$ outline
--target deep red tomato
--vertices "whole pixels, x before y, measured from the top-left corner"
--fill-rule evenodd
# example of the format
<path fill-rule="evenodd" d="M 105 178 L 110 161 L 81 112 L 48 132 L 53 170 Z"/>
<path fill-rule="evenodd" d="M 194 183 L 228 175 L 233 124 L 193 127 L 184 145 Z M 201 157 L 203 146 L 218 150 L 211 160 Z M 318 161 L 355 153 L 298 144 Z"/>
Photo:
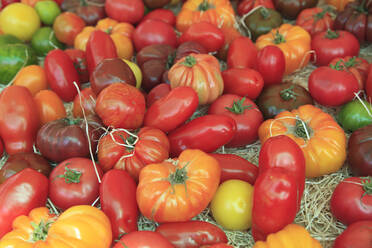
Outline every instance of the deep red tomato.
<path fill-rule="evenodd" d="M 74 13 L 70 12 L 63 12 L 62 14 L 58 15 L 53 24 L 53 29 L 55 33 L 56 38 L 60 41 L 70 46 L 73 46 L 74 44 L 75 37 L 82 31 L 85 26 L 85 23 L 83 19 L 79 16 Z"/>
<path fill-rule="evenodd" d="M 353 131 L 348 141 L 348 157 L 349 167 L 351 171 L 354 176 L 372 176 L 372 152 L 371 154 L 372 148 L 372 124 L 368 125 Z"/>
<path fill-rule="evenodd" d="M 12 230 L 12 223 L 15 218 L 21 215 L 27 215 L 33 208 L 45 206 L 48 195 L 48 180 L 46 176 L 30 168 L 26 168 L 7 180 L 2 184 L 0 186 L 0 203 L 1 201 L 0 210 L 0 237 Z"/>
<path fill-rule="evenodd" d="M 226 144 L 226 147 L 238 147 L 253 143 L 258 139 L 258 129 L 263 121 L 263 116 L 261 112 L 253 101 L 247 98 L 236 95 L 230 94 L 226 94 L 221 96 L 212 103 L 209 108 L 208 113 L 210 114 L 223 115 L 231 117 L 236 123 L 236 132 L 233 138 L 230 142 Z"/>
<path fill-rule="evenodd" d="M 285 69 L 285 57 L 282 51 L 279 47 L 275 46 L 266 46 L 258 52 L 257 59 L 257 68 L 258 72 L 262 75 L 264 82 L 265 86 L 275 84 L 280 84 L 284 75 Z"/>
<path fill-rule="evenodd" d="M 200 246 L 213 244 L 227 242 L 227 237 L 223 230 L 216 226 L 208 222 L 202 221 L 188 221 L 184 222 L 180 222 L 166 223 L 162 224 L 156 228 L 156 232 L 159 233 L 172 243 L 176 247 L 199 248 Z"/>
<path fill-rule="evenodd" d="M 333 248 L 370 248 L 372 243 L 372 221 L 360 221 L 352 224 L 345 229 L 343 233 L 342 233 L 336 238 L 334 243 Z"/>
<path fill-rule="evenodd" d="M 176 21 L 176 17 L 174 13 L 170 10 L 166 9 L 159 8 L 161 9 L 157 9 L 150 11 L 147 15 L 146 14 L 142 20 L 143 21 L 150 19 L 155 20 L 159 20 L 169 24 L 172 26 L 175 26 Z"/>
<path fill-rule="evenodd" d="M 64 161 L 55 167 L 49 177 L 49 197 L 56 206 L 64 210 L 73 206 L 80 205 L 90 205 L 99 197 L 99 183 L 95 168 L 92 161 L 86 158 L 72 158 Z M 97 172 L 101 178 L 103 174 L 102 171 L 98 165 L 96 165 Z"/>
<path fill-rule="evenodd" d="M 137 231 L 138 208 L 136 198 L 136 183 L 132 177 L 126 171 L 114 169 L 107 172 L 103 177 L 102 182 L 100 185 L 100 195 L 101 210 L 110 218 L 113 235 L 113 240 L 118 239 L 121 235 L 135 231 Z"/>
<path fill-rule="evenodd" d="M 148 231 L 136 231 L 125 235 L 115 244 L 113 248 L 145 248 L 143 247 L 150 248 L 175 248 L 165 237 L 160 234 L 156 232 Z"/>
<path fill-rule="evenodd" d="M 239 15 L 242 16 L 245 14 L 249 13 L 251 10 L 259 6 L 265 6 L 263 7 L 274 9 L 274 5 L 272 1 L 273 0 L 241 0 L 239 4 L 237 10 Z"/>
<path fill-rule="evenodd" d="M 314 70 L 310 75 L 308 82 L 309 91 L 314 100 L 323 105 L 328 106 L 339 106 L 346 103 L 350 101 L 356 96 L 353 94 L 359 92 L 359 85 L 357 80 L 353 74 L 347 71 L 343 70 L 337 70 L 327 66 L 323 66 Z"/>
<path fill-rule="evenodd" d="M 79 75 L 75 67 L 72 59 L 63 51 L 59 49 L 56 49 L 49 52 L 46 57 L 44 63 L 44 67 L 46 74 L 48 82 L 51 88 L 63 101 L 68 102 L 72 101 L 77 94 L 77 90 L 74 82 L 80 87 Z"/>
<path fill-rule="evenodd" d="M 169 24 L 162 21 L 158 20 L 149 19 L 140 23 L 136 28 L 133 34 L 133 40 L 137 53 L 143 48 L 150 45 L 157 44 L 166 44 L 176 48 L 177 44 L 177 37 L 173 27 Z"/>
<path fill-rule="evenodd" d="M 372 63 L 369 68 L 369 71 L 366 83 L 365 84 L 365 91 L 367 95 L 368 101 L 371 102 L 372 102 Z"/>
<path fill-rule="evenodd" d="M 209 155 L 215 158 L 219 163 L 221 170 L 221 174 L 220 183 L 221 183 L 227 180 L 234 179 L 242 180 L 247 182 L 253 186 L 258 175 L 258 167 L 251 163 L 247 160 L 237 155 L 233 154 L 228 154 L 210 153 Z"/>
<path fill-rule="evenodd" d="M 269 138 L 262 146 L 259 155 L 259 174 L 263 173 L 267 170 L 271 168 L 285 168 L 289 174 L 296 178 L 298 190 L 298 205 L 297 203 L 298 210 L 300 209 L 301 201 L 305 185 L 305 172 L 306 164 L 304 155 L 301 148 L 297 144 L 294 140 L 285 135 L 280 135 Z"/>
<path fill-rule="evenodd" d="M 358 56 L 360 48 L 360 45 L 356 37 L 352 34 L 346 31 L 335 31 L 327 30 L 319 33 L 315 35 L 311 41 L 311 49 L 315 51 L 315 55 L 316 65 L 321 66 L 327 65 L 335 58 L 339 57 L 354 56 Z"/>
<path fill-rule="evenodd" d="M 170 84 L 165 83 L 161 83 L 153 88 L 147 95 L 146 98 L 146 105 L 149 109 L 151 107 L 154 102 L 167 95 L 171 90 Z"/>
<path fill-rule="evenodd" d="M 264 81 L 262 75 L 257 71 L 253 69 L 247 68 L 232 68 L 226 70 L 222 72 L 222 76 L 224 81 L 224 94 L 233 94 L 246 97 L 252 100 L 256 99 L 260 94 L 264 86 Z"/>
<path fill-rule="evenodd" d="M 144 5 L 142 0 L 106 0 L 105 5 L 105 9 L 107 16 L 119 22 L 128 22 L 132 24 L 136 24 L 138 22 L 143 18 L 144 12 Z"/>
<path fill-rule="evenodd" d="M 172 158 L 178 156 L 184 149 L 199 149 L 205 152 L 213 152 L 222 146 L 230 142 L 236 133 L 236 123 L 231 117 L 223 115 L 209 115 L 211 114 L 199 117 L 185 124 L 169 133 L 168 137 L 170 142 L 170 153 Z"/>
<path fill-rule="evenodd" d="M 77 49 L 76 49 L 71 48 L 69 49 L 64 50 L 66 54 L 70 57 L 73 62 L 74 66 L 76 69 L 78 73 L 80 82 L 83 83 L 85 83 L 89 81 L 89 75 L 88 71 L 87 66 L 85 51 L 84 51 Z"/>
<path fill-rule="evenodd" d="M 210 23 L 206 22 L 202 22 L 198 23 L 194 23 L 179 37 L 179 44 L 189 41 L 194 41 L 200 44 L 207 49 L 208 52 L 215 52 L 219 50 L 224 44 L 225 38 L 223 32 L 216 26 Z"/>
<path fill-rule="evenodd" d="M 195 90 L 191 87 L 181 86 L 173 89 L 164 97 L 153 103 L 146 113 L 145 115 L 144 124 L 146 126 L 157 128 L 165 132 L 169 132 L 173 130 L 184 123 L 188 119 L 189 119 L 198 107 L 198 96 Z"/>
<path fill-rule="evenodd" d="M 11 85 L 3 90 L 0 95 L 0 135 L 4 143 L 6 151 L 9 155 L 22 152 L 29 152 L 33 151 L 33 146 L 40 123 L 39 120 L 39 115 L 37 111 L 36 104 L 29 90 L 22 86 Z"/>
<path fill-rule="evenodd" d="M 227 68 L 256 68 L 258 50 L 257 48 L 251 40 L 247 37 L 242 36 L 237 38 L 231 42 L 228 50 L 227 59 Z"/>
<path fill-rule="evenodd" d="M 371 191 L 372 181 L 371 177 L 349 177 L 340 182 L 337 186 L 334 191 L 330 202 L 331 210 L 332 214 L 341 222 L 346 225 L 349 225 L 355 222 L 360 221 L 367 220 L 372 221 L 372 193 Z"/>

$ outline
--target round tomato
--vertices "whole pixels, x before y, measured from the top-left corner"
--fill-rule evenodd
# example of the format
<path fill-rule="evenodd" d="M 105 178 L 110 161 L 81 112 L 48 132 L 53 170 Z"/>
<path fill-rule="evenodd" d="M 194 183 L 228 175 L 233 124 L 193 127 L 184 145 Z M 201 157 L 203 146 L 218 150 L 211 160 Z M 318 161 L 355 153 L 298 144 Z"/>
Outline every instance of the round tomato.
<path fill-rule="evenodd" d="M 359 221 L 354 223 L 349 226 L 336 238 L 334 243 L 333 248 L 364 248 L 371 247 L 372 241 L 372 221 Z"/>
<path fill-rule="evenodd" d="M 364 100 L 353 100 L 343 106 L 338 114 L 338 120 L 343 128 L 344 130 L 353 132 L 354 131 L 358 129 L 367 125 L 372 124 L 372 104 Z"/>
<path fill-rule="evenodd" d="M 164 237 L 160 234 L 155 232 L 149 231 L 137 231 L 127 234 L 123 235 L 121 239 L 115 244 L 113 248 L 145 248 L 143 247 L 150 248 L 174 248 L 174 246 Z"/>
<path fill-rule="evenodd" d="M 117 20 L 115 21 L 124 22 L 128 22 L 132 24 L 134 24 L 138 22 L 143 18 L 144 12 L 144 4 L 142 0 L 106 0 L 105 5 L 105 10 L 107 15 L 111 18 Z"/>
<path fill-rule="evenodd" d="M 372 176 L 372 152 L 371 154 L 372 148 L 372 124 L 359 129 L 358 129 L 352 133 L 349 139 L 348 144 L 348 158 L 349 164 L 351 171 L 354 176 Z"/>
<path fill-rule="evenodd" d="M 244 181 L 238 180 L 228 180 L 221 184 L 217 190 L 215 194 L 211 203 L 211 211 L 214 218 L 218 224 L 225 228 L 229 230 L 245 230 L 251 227 L 252 214 L 253 196 L 253 186 L 248 183 Z"/>
<path fill-rule="evenodd" d="M 43 125 L 49 122 L 66 117 L 66 110 L 62 101 L 56 93 L 50 90 L 42 90 L 36 94 L 34 98 L 39 115 L 40 119 L 40 124 Z"/>
<path fill-rule="evenodd" d="M 46 74 L 42 66 L 35 65 L 24 66 L 21 70 L 19 70 L 13 82 L 14 85 L 24 86 L 24 87 L 28 88 L 33 96 L 40 91 L 46 89 L 48 85 L 47 83 L 47 79 Z"/>
<path fill-rule="evenodd" d="M 171 10 L 167 9 L 159 8 L 161 9 L 155 9 L 151 11 L 146 15 L 144 17 L 142 20 L 143 21 L 150 19 L 155 20 L 159 20 L 167 23 L 171 25 L 171 26 L 175 26 L 176 21 L 176 17 L 174 13 Z"/>
<path fill-rule="evenodd" d="M 152 89 L 150 91 L 147 95 L 146 98 L 146 104 L 148 108 L 154 103 L 161 98 L 166 96 L 171 91 L 171 87 L 170 85 L 165 83 L 162 83 L 156 86 Z"/>
<path fill-rule="evenodd" d="M 55 20 L 53 24 L 53 29 L 58 40 L 70 46 L 73 46 L 75 37 L 82 31 L 85 26 L 85 23 L 83 19 L 77 15 L 71 12 L 65 12 L 61 14 L 55 19 Z"/>
<path fill-rule="evenodd" d="M 284 54 L 280 48 L 275 46 L 269 46 L 271 45 L 265 47 L 258 52 L 257 59 L 257 68 L 258 72 L 262 75 L 265 86 L 273 84 L 280 84 L 284 75 L 285 69 L 285 58 Z"/>
<path fill-rule="evenodd" d="M 296 20 L 296 25 L 298 25 L 302 27 L 307 31 L 309 32 L 312 37 L 317 33 L 321 32 L 326 31 L 329 29 L 332 29 L 333 23 L 334 21 L 331 14 L 328 9 L 323 9 L 319 7 L 315 7 L 311 8 L 307 8 L 302 10 L 298 16 Z"/>

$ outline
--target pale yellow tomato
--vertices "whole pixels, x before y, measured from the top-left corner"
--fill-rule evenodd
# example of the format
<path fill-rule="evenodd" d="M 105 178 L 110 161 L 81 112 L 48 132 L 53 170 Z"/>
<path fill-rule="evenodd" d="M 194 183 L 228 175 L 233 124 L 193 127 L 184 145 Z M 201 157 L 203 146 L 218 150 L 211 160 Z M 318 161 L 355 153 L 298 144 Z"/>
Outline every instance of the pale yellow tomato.
<path fill-rule="evenodd" d="M 211 211 L 214 218 L 218 224 L 225 228 L 229 230 L 248 230 L 251 226 L 252 213 L 253 197 L 253 186 L 246 182 L 241 180 L 227 180 L 219 186 L 215 195 L 211 203 Z"/>
<path fill-rule="evenodd" d="M 22 40 L 27 41 L 31 40 L 32 36 L 36 30 L 40 28 L 40 19 L 35 9 L 28 5 L 21 3 L 14 3 L 7 6 L 1 11 L 0 16 L 0 28 L 4 34 L 11 34 Z"/>
<path fill-rule="evenodd" d="M 136 80 L 136 88 L 138 88 L 138 90 L 141 86 L 142 78 L 142 74 L 141 70 L 137 64 L 126 59 L 123 59 L 124 63 L 125 61 L 131 69 L 135 76 Z"/>

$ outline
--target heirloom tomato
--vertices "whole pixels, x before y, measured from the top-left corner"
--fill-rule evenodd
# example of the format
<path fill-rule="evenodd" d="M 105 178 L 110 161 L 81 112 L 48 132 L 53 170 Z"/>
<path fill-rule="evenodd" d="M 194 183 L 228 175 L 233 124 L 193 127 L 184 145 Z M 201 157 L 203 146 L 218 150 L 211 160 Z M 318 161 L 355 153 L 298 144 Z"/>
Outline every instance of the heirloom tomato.
<path fill-rule="evenodd" d="M 372 148 L 372 124 L 356 130 L 351 135 L 348 142 L 348 160 L 351 171 L 354 176 L 372 176 L 372 152 L 371 154 Z"/>
<path fill-rule="evenodd" d="M 233 68 L 256 68 L 258 50 L 250 38 L 242 36 L 235 39 L 230 43 L 227 54 L 227 67 L 228 69 Z"/>
<path fill-rule="evenodd" d="M 83 19 L 77 15 L 71 12 L 64 12 L 58 16 L 55 20 L 53 24 L 53 29 L 58 40 L 70 46 L 73 46 L 74 44 L 75 37 L 82 31 L 85 26 L 85 23 Z"/>
<path fill-rule="evenodd" d="M 169 9 L 165 9 L 159 8 L 161 9 L 155 9 L 151 11 L 146 15 L 144 17 L 142 20 L 143 21 L 150 19 L 155 20 L 159 20 L 167 23 L 171 25 L 171 26 L 175 26 L 176 21 L 176 17 L 174 13 L 170 10 Z"/>
<path fill-rule="evenodd" d="M 107 15 L 111 18 L 120 22 L 128 22 L 132 24 L 136 24 L 138 22 L 143 18 L 144 12 L 144 4 L 142 0 L 106 0 L 105 5 L 105 10 Z"/>
<path fill-rule="evenodd" d="M 372 65 L 370 65 L 368 75 L 367 80 L 365 84 L 365 89 L 367 96 L 367 100 L 372 103 Z"/>
<path fill-rule="evenodd" d="M 62 100 L 60 98 L 54 91 L 48 90 L 41 90 L 36 94 L 34 98 L 37 110 L 38 110 L 39 117 L 41 126 L 49 122 L 66 117 L 66 110 Z"/>
<path fill-rule="evenodd" d="M 80 95 L 76 95 L 73 102 L 73 106 L 72 113 L 75 118 L 83 118 L 83 108 L 84 110 L 84 114 L 87 116 L 91 115 L 95 115 L 96 95 L 92 90 L 91 87 L 90 87 L 83 89 L 80 93 Z"/>
<path fill-rule="evenodd" d="M 359 221 L 354 223 L 349 226 L 335 239 L 334 243 L 333 248 L 363 248 L 370 247 L 372 242 L 372 221 L 368 220 L 370 221 Z"/>
<path fill-rule="evenodd" d="M 350 102 L 349 102 L 343 106 L 338 114 L 338 120 L 343 128 L 344 128 L 344 130 L 353 132 L 358 129 L 365 126 L 372 124 L 372 104 L 364 100 L 354 100 Z"/>
<path fill-rule="evenodd" d="M 77 1 L 73 0 L 63 0 L 61 7 L 62 10 L 68 12 L 72 12 L 76 14 L 82 18 L 86 24 L 91 26 L 96 24 L 97 21 L 104 18 L 106 16 L 104 6 L 105 0 L 81 0 Z"/>
<path fill-rule="evenodd" d="M 279 11 L 286 19 L 290 19 L 291 20 L 296 19 L 297 16 L 302 10 L 314 7 L 318 4 L 318 0 L 273 0 L 275 7 L 275 9 Z"/>
<path fill-rule="evenodd" d="M 336 11 L 343 11 L 345 7 L 349 2 L 353 2 L 355 0 L 326 0 L 326 3 L 333 6 L 338 10 Z"/>
<path fill-rule="evenodd" d="M 167 95 L 168 95 L 171 90 L 171 88 L 169 84 L 165 83 L 160 83 L 162 84 L 159 84 L 153 88 L 151 90 L 147 95 L 146 98 L 146 105 L 148 109 L 158 100 Z M 146 115 L 145 116 L 146 118 Z"/>
<path fill-rule="evenodd" d="M 312 37 L 317 33 L 321 32 L 326 31 L 329 29 L 332 29 L 333 25 L 333 20 L 332 16 L 329 11 L 330 10 L 319 8 L 321 7 L 315 7 L 313 8 L 308 8 L 301 11 L 296 20 L 296 25 L 303 27 L 307 32 L 309 32 Z"/>
<path fill-rule="evenodd" d="M 248 13 L 253 9 L 259 6 L 264 6 L 262 7 L 274 9 L 274 5 L 272 1 L 273 0 L 241 0 L 238 5 L 237 9 L 237 13 L 241 16 L 243 16 Z"/>
<path fill-rule="evenodd" d="M 13 84 L 14 85 L 24 86 L 24 87 L 28 88 L 33 96 L 40 91 L 43 90 L 47 89 L 48 85 L 47 79 L 45 71 L 42 66 L 36 65 L 28 65 L 30 66 L 26 66 L 19 70 L 14 79 Z"/>

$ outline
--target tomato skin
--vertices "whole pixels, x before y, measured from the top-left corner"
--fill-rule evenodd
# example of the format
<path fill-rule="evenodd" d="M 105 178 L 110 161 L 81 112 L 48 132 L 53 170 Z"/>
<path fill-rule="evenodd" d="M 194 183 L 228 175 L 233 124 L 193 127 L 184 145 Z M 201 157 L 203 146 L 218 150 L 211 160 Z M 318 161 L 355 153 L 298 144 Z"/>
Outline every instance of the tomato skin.
<path fill-rule="evenodd" d="M 143 18 L 144 12 L 144 5 L 142 0 L 106 0 L 105 5 L 105 9 L 106 13 L 110 18 L 114 19 L 119 22 L 128 22 L 132 24 L 134 24 L 138 22 Z"/>
<path fill-rule="evenodd" d="M 233 68 L 222 71 L 222 75 L 224 83 L 224 94 L 233 94 L 248 98 L 252 100 L 256 99 L 260 94 L 264 86 L 264 80 L 262 76 L 258 71 L 248 68 Z"/>
<path fill-rule="evenodd" d="M 9 155 L 22 152 L 29 152 L 33 151 L 33 146 L 40 123 L 38 114 L 35 102 L 29 90 L 25 87 L 12 85 L 3 90 L 0 95 L 0 135 L 4 143 L 6 151 Z"/>
<path fill-rule="evenodd" d="M 176 22 L 176 17 L 174 13 L 170 10 L 166 9 L 157 9 L 153 10 L 143 17 L 142 21 L 145 21 L 149 19 L 155 20 L 159 20 L 169 24 L 172 26 L 175 26 Z"/>
<path fill-rule="evenodd" d="M 2 204 L 0 206 L 0 238 L 11 230 L 13 220 L 18 216 L 27 214 L 34 208 L 45 206 L 48 194 L 48 180 L 46 176 L 30 168 L 26 168 L 7 180 L 2 184 L 0 186 L 0 200 Z"/>
<path fill-rule="evenodd" d="M 247 37 L 242 36 L 244 37 L 239 37 L 234 40 L 231 42 L 228 50 L 227 59 L 227 68 L 255 68 L 257 60 L 258 49 L 256 47 L 252 41 Z"/>
<path fill-rule="evenodd" d="M 156 232 L 159 233 L 172 243 L 175 247 L 180 248 L 198 248 L 203 245 L 209 245 L 222 242 L 227 242 L 227 237 L 223 230 L 216 226 L 208 222 L 194 220 L 196 221 L 177 222 L 165 223 L 160 225 L 156 228 Z"/>
<path fill-rule="evenodd" d="M 372 148 L 372 124 L 354 131 L 351 135 L 348 142 L 348 157 L 349 167 L 351 171 L 354 176 L 372 176 L 372 153 L 370 152 Z"/>
<path fill-rule="evenodd" d="M 147 95 L 146 98 L 146 105 L 149 109 L 151 107 L 153 103 L 154 103 L 161 98 L 166 96 L 171 90 L 171 88 L 170 84 L 164 83 L 162 83 L 156 86 L 152 89 L 150 91 Z"/>
<path fill-rule="evenodd" d="M 262 75 L 265 86 L 275 84 L 280 84 L 284 75 L 285 69 L 285 57 L 282 51 L 279 47 L 269 45 L 265 47 L 258 52 L 257 59 L 257 71 Z"/>
<path fill-rule="evenodd" d="M 76 95 L 73 102 L 73 106 L 72 113 L 75 118 L 79 117 L 82 118 L 83 116 L 83 112 L 82 107 L 84 110 L 84 112 L 86 116 L 93 115 L 95 115 L 96 96 L 93 91 L 91 87 L 90 87 L 83 89 L 80 93 L 82 94 L 80 95 Z M 81 100 L 80 102 L 80 97 L 81 95 Z"/>
<path fill-rule="evenodd" d="M 323 10 L 322 8 L 318 7 L 315 7 L 311 8 L 307 8 L 302 10 L 297 17 L 296 21 L 296 25 L 298 25 L 304 28 L 312 37 L 317 33 L 321 32 L 326 31 L 329 29 L 332 29 L 334 21 L 331 15 L 328 10 Z"/>
<path fill-rule="evenodd" d="M 107 172 L 103 177 L 100 185 L 99 192 L 101 207 L 102 211 L 110 218 L 113 235 L 113 239 L 117 239 L 122 233 L 129 233 L 137 230 L 138 208 L 136 200 L 136 183 L 132 177 L 124 170 L 113 169 Z"/>
<path fill-rule="evenodd" d="M 336 238 L 334 243 L 333 248 L 364 248 L 371 247 L 372 239 L 372 221 L 359 221 L 354 223 L 349 226 Z"/>
<path fill-rule="evenodd" d="M 154 103 L 148 110 L 145 115 L 144 124 L 146 126 L 158 128 L 164 132 L 169 132 L 173 130 L 182 124 L 188 119 L 192 116 L 198 106 L 198 102 L 199 102 L 197 93 L 191 87 L 181 86 L 171 90 L 168 94 Z"/>
<path fill-rule="evenodd" d="M 349 225 L 355 222 L 367 220 L 372 222 L 372 195 L 367 192 L 363 189 L 363 186 L 368 183 L 371 183 L 371 178 L 349 177 L 340 182 L 336 187 L 334 191 L 330 202 L 331 210 L 332 214 L 341 222 L 346 225 Z"/>
<path fill-rule="evenodd" d="M 1 138 L 0 136 L 0 157 L 1 159 L 4 154 L 4 147 L 3 142 Z"/>
<path fill-rule="evenodd" d="M 73 62 L 76 69 L 78 73 L 80 82 L 83 83 L 85 83 L 89 81 L 89 71 L 88 73 L 86 58 L 85 51 L 80 50 L 71 48 L 69 49 L 64 50 L 69 56 Z"/>
<path fill-rule="evenodd" d="M 274 5 L 272 1 L 273 0 L 243 0 L 239 2 L 237 11 L 240 16 L 242 16 L 245 14 L 249 13 L 252 9 L 257 7 L 260 6 L 265 6 L 263 7 L 274 9 Z"/>
<path fill-rule="evenodd" d="M 36 65 L 28 65 L 30 66 L 26 66 L 19 70 L 14 79 L 13 84 L 16 85 L 23 86 L 29 89 L 32 95 L 35 96 L 38 92 L 42 90 L 47 89 L 48 85 L 45 71 L 44 71 L 43 67 Z"/>
<path fill-rule="evenodd" d="M 205 152 L 213 152 L 223 145 L 224 145 L 231 141 L 235 134 L 237 129 L 235 121 L 229 116 L 209 114 L 197 118 L 183 125 L 169 133 L 168 137 L 170 144 L 170 153 L 171 157 L 177 157 L 184 149 L 199 149 Z"/>
<path fill-rule="evenodd" d="M 362 127 L 372 124 L 372 104 L 366 101 L 361 99 L 362 100 L 353 100 L 342 106 L 337 116 L 338 121 L 345 131 L 353 132 Z"/>
<path fill-rule="evenodd" d="M 55 19 L 55 20 L 53 24 L 53 29 L 58 40 L 70 46 L 73 46 L 74 44 L 75 37 L 82 31 L 85 26 L 85 23 L 83 19 L 77 15 L 71 12 L 65 12 L 61 14 Z"/>
<path fill-rule="evenodd" d="M 63 51 L 59 49 L 56 49 L 49 52 L 45 58 L 44 67 L 49 85 L 50 87 L 63 101 L 68 102 L 72 101 L 77 94 L 77 90 L 74 84 L 75 81 L 79 88 L 80 85 L 79 76 L 77 71 L 74 66 L 73 62 L 69 56 Z"/>
<path fill-rule="evenodd" d="M 38 112 L 39 112 L 40 122 L 41 126 L 51 121 L 52 121 L 66 117 L 66 110 L 61 99 L 59 97 L 54 91 L 48 90 L 41 90 L 36 94 L 34 98 Z"/>
<path fill-rule="evenodd" d="M 136 231 L 125 235 L 117 242 L 113 248 L 145 248 L 143 247 L 150 248 L 175 248 L 167 239 L 160 234 L 156 232 L 148 231 Z"/>
<path fill-rule="evenodd" d="M 365 91 L 367 95 L 369 102 L 372 102 L 372 63 L 369 67 L 369 70 L 367 80 L 365 83 Z"/>

